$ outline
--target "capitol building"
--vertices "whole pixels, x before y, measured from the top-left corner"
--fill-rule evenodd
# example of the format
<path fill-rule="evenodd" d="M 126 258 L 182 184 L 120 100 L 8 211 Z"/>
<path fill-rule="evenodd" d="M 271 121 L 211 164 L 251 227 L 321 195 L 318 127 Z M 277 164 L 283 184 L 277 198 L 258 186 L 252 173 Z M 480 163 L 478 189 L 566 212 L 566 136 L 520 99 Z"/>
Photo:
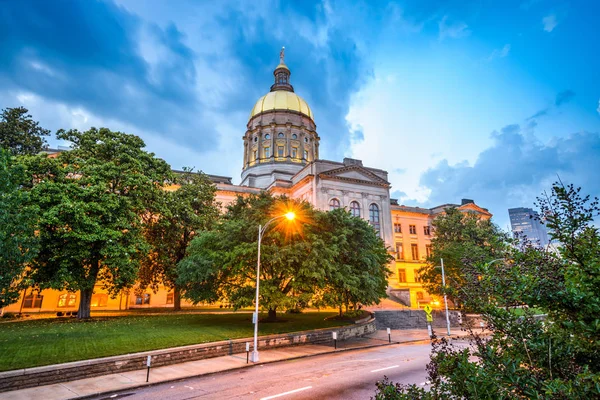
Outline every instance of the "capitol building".
<path fill-rule="evenodd" d="M 450 203 L 431 208 L 410 207 L 398 204 L 397 200 L 390 198 L 390 184 L 387 171 L 364 165 L 361 160 L 345 158 L 341 161 L 324 160 L 319 158 L 320 139 L 314 114 L 305 100 L 296 93 L 290 79 L 292 73 L 285 63 L 282 49 L 279 63 L 273 72 L 274 80 L 269 92 L 259 98 L 251 109 L 243 138 L 243 158 L 241 168 L 241 184 L 233 185 L 232 178 L 208 174 L 217 189 L 216 200 L 225 206 L 240 196 L 257 194 L 265 190 L 273 194 L 306 201 L 317 209 L 326 211 L 344 207 L 353 215 L 367 220 L 380 235 L 394 258 L 389 267 L 392 273 L 389 277 L 386 306 L 417 308 L 428 304 L 439 307 L 439 300 L 429 295 L 422 287 L 418 271 L 431 251 L 432 221 L 448 207 L 455 207 L 464 212 L 476 213 L 480 218 L 488 219 L 492 216 L 487 209 L 478 206 L 471 200 L 463 198 L 459 204 Z M 92 311 L 152 307 L 173 307 L 173 292 L 165 286 L 155 293 L 148 289 L 145 294 L 130 290 L 113 299 L 98 284 L 92 298 Z M 29 293 L 7 308 L 10 312 L 63 311 L 77 310 L 79 293 L 45 290 L 40 293 Z M 182 307 L 192 305 L 182 299 Z"/>
<path fill-rule="evenodd" d="M 390 184 L 387 171 L 364 165 L 361 160 L 345 158 L 341 161 L 324 160 L 319 158 L 320 137 L 318 133 L 314 114 L 306 101 L 295 92 L 290 80 L 291 72 L 285 63 L 282 49 L 279 63 L 273 72 L 274 82 L 268 93 L 258 99 L 251 111 L 243 139 L 244 152 L 240 185 L 233 185 L 230 178 L 211 176 L 217 187 L 217 200 L 224 204 L 233 201 L 237 195 L 257 193 L 264 189 L 275 195 L 283 195 L 308 202 L 318 209 L 326 211 L 344 207 L 353 215 L 367 220 L 379 233 L 393 257 L 388 293 L 389 297 L 401 307 L 420 307 L 431 303 L 436 306 L 437 300 L 430 297 L 423 289 L 417 272 L 431 251 L 430 242 L 433 234 L 431 226 L 433 219 L 449 207 L 455 207 L 465 212 L 475 213 L 482 218 L 489 219 L 492 215 L 469 199 L 463 199 L 460 204 L 445 204 L 429 209 L 399 205 L 397 200 L 390 198 Z"/>

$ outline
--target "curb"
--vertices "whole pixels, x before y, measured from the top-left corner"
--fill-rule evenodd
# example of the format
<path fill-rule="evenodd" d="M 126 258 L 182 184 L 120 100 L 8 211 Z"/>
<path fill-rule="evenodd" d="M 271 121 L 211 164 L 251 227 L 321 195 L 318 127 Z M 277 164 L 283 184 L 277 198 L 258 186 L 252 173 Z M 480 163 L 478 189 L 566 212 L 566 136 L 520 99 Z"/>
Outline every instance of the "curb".
<path fill-rule="evenodd" d="M 189 379 L 212 375 L 227 372 L 234 371 L 257 366 L 292 360 L 296 360 L 323 355 L 328 355 L 332 354 L 372 348 L 403 344 L 413 344 L 421 342 L 430 342 L 430 339 L 416 339 L 402 342 L 397 342 L 393 341 L 390 343 L 373 344 L 361 347 L 337 349 L 316 354 L 306 354 L 283 359 L 254 363 L 256 364 L 249 364 L 220 371 L 202 373 L 185 377 L 170 379 L 158 382 L 152 382 L 134 385 L 124 389 L 115 390 L 95 393 L 73 398 L 79 400 L 91 399 L 97 396 L 104 395 L 109 395 L 123 393 L 132 390 L 155 386 L 162 384 L 181 381 Z"/>

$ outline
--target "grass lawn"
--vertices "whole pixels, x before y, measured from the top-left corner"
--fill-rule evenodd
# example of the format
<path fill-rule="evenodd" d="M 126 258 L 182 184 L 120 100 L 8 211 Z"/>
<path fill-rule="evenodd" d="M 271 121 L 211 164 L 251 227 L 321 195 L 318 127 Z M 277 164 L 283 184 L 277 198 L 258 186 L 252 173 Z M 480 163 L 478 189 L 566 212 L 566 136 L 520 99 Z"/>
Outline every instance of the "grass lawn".
<path fill-rule="evenodd" d="M 251 314 L 174 314 L 141 315 L 118 317 L 95 317 L 90 321 L 79 321 L 67 318 L 43 319 L 26 321 L 0 322 L 0 371 L 10 370 L 101 357 L 186 345 L 253 336 L 253 326 L 251 322 Z M 259 335 L 264 335 L 346 325 L 348 322 L 324 319 L 335 314 L 331 312 L 309 312 L 302 314 L 279 314 L 287 322 L 259 323 Z"/>

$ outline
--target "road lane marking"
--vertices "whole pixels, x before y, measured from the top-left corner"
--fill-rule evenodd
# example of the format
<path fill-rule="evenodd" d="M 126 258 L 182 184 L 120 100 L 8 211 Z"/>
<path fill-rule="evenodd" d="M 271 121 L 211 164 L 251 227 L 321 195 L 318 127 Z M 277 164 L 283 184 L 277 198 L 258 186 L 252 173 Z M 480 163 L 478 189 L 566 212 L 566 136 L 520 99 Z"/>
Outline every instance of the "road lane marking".
<path fill-rule="evenodd" d="M 393 365 L 395 366 L 391 366 L 383 368 L 373 370 L 370 372 L 377 372 L 386 370 L 399 367 L 398 365 Z"/>
<path fill-rule="evenodd" d="M 313 388 L 311 387 L 313 386 L 308 386 L 306 387 L 305 387 L 282 393 L 271 396 L 261 398 L 260 400 L 268 400 L 280 397 L 291 394 L 306 390 Z"/>

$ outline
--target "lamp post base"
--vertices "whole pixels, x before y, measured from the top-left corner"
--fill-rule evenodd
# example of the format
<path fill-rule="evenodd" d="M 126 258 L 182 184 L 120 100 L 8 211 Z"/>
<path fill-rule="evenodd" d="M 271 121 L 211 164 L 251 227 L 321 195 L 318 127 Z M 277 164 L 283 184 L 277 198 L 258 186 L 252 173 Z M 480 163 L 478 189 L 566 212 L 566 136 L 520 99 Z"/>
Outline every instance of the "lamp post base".
<path fill-rule="evenodd" d="M 257 350 L 255 350 L 251 352 L 250 357 L 250 361 L 254 362 L 255 363 L 259 361 L 259 354 Z"/>

